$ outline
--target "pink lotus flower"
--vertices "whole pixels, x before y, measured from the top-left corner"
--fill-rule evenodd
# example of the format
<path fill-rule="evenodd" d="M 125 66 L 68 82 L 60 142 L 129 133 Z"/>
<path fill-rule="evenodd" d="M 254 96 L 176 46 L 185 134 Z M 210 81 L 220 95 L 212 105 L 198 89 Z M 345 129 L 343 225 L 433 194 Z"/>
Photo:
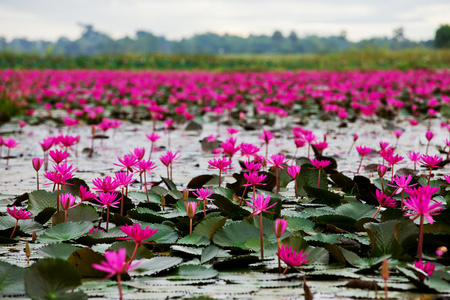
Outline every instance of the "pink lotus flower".
<path fill-rule="evenodd" d="M 263 140 L 263 142 L 266 146 L 266 156 L 268 156 L 268 147 L 270 140 L 272 140 L 274 138 L 274 134 L 272 132 L 265 130 L 263 130 L 262 134 L 260 134 L 259 138 Z"/>
<path fill-rule="evenodd" d="M 239 131 L 240 130 L 236 129 L 229 127 L 228 129 L 227 127 L 227 132 L 231 135 L 237 134 Z"/>
<path fill-rule="evenodd" d="M 423 162 L 429 169 L 428 184 L 430 183 L 432 170 L 433 168 L 437 168 L 439 167 L 438 165 L 442 160 L 443 159 L 435 155 L 436 156 L 427 155 L 425 154 L 421 156 L 421 162 Z"/>
<path fill-rule="evenodd" d="M 177 152 L 173 153 L 172 151 L 167 151 L 166 153 L 160 156 L 160 161 L 166 166 L 167 170 L 167 177 L 172 180 L 172 168 L 173 164 L 176 164 L 176 160 L 180 158 L 182 156 L 177 154 L 179 153 Z"/>
<path fill-rule="evenodd" d="M 231 161 L 232 156 L 239 151 L 240 147 L 239 145 L 237 146 L 235 146 L 235 144 L 231 142 L 228 141 L 223 143 L 222 142 L 221 146 L 223 150 L 223 153 L 227 154 Z"/>
<path fill-rule="evenodd" d="M 76 198 L 72 195 L 69 193 L 65 193 L 60 195 L 59 199 L 62 205 L 62 209 L 66 211 L 70 209 L 71 208 L 75 207 Z M 67 220 L 66 221 L 67 223 Z"/>
<path fill-rule="evenodd" d="M 396 200 L 384 194 L 384 192 L 380 191 L 377 188 L 375 197 L 379 204 L 379 206 L 372 218 L 375 218 L 378 213 L 382 207 L 388 208 L 389 207 L 396 207 Z"/>
<path fill-rule="evenodd" d="M 394 156 L 394 155 L 391 154 L 384 157 L 384 159 L 388 162 L 388 166 L 392 166 L 391 171 L 392 171 L 391 176 L 391 182 L 393 181 L 394 171 L 394 165 L 396 164 L 400 164 L 404 157 L 398 155 L 398 154 Z"/>
<path fill-rule="evenodd" d="M 269 206 L 270 199 L 270 195 L 267 195 L 265 198 L 264 195 L 258 194 L 256 197 L 252 197 L 252 201 L 251 203 L 247 201 L 246 202 L 249 206 L 253 208 L 253 213 L 249 216 L 261 214 L 263 212 L 269 212 L 268 210 L 276 205 L 276 203 L 273 204 Z"/>
<path fill-rule="evenodd" d="M 15 217 L 16 221 L 14 228 L 10 237 L 12 239 L 16 230 L 18 223 L 19 220 L 27 219 L 31 219 L 33 215 L 32 214 L 32 213 L 21 208 L 18 211 L 14 205 L 13 209 L 7 208 L 7 211 L 14 219 Z"/>
<path fill-rule="evenodd" d="M 252 172 L 257 171 L 261 168 L 261 164 L 257 162 L 253 161 L 249 162 L 245 161 L 243 162 L 245 167 L 248 172 Z"/>
<path fill-rule="evenodd" d="M 6 138 L 8 139 L 3 139 L 3 145 L 4 145 L 9 148 L 14 148 L 18 145 L 20 144 L 17 142 L 12 138 Z"/>
<path fill-rule="evenodd" d="M 73 164 L 68 165 L 67 162 L 64 162 L 58 165 L 54 165 L 53 167 L 55 170 L 55 171 L 60 173 L 64 175 L 76 172 L 77 168 L 75 168 L 74 169 Z"/>
<path fill-rule="evenodd" d="M 320 184 L 321 170 L 326 167 L 330 165 L 331 165 L 331 161 L 326 160 L 322 160 L 312 159 L 311 162 L 319 171 L 318 179 L 318 183 L 317 188 L 320 188 Z"/>
<path fill-rule="evenodd" d="M 121 231 L 125 233 L 128 237 L 126 238 L 116 238 L 119 240 L 132 240 L 137 244 L 136 248 L 140 247 L 143 243 L 143 241 L 149 238 L 155 234 L 159 229 L 151 229 L 148 225 L 145 229 L 141 229 L 141 224 L 137 223 L 135 223 L 130 226 L 128 225 L 122 226 L 120 227 Z M 131 262 L 134 258 L 134 254 L 130 260 Z"/>
<path fill-rule="evenodd" d="M 415 267 L 421 270 L 427 274 L 428 276 L 432 276 L 432 275 L 434 272 L 436 265 L 432 264 L 430 263 L 432 262 L 428 262 L 424 265 L 422 260 L 420 259 L 419 261 L 415 261 L 414 263 Z M 422 281 L 424 281 L 426 277 L 420 274 L 417 274 L 418 278 Z"/>
<path fill-rule="evenodd" d="M 121 167 L 120 171 L 124 170 L 127 170 L 127 174 L 129 172 L 134 172 L 134 168 L 137 163 L 137 160 L 135 156 L 133 155 L 124 155 L 124 157 L 123 158 L 117 157 L 120 163 L 121 164 L 112 163 L 115 165 Z"/>
<path fill-rule="evenodd" d="M 267 159 L 267 161 L 273 165 L 276 169 L 276 191 L 278 194 L 280 187 L 280 170 L 283 169 L 284 169 L 285 164 L 289 161 L 285 160 L 285 155 L 281 154 L 274 154 L 276 155 L 272 155 L 270 159 Z"/>
<path fill-rule="evenodd" d="M 119 299 L 123 299 L 122 293 L 121 278 L 121 274 L 125 274 L 134 269 L 140 263 L 138 262 L 133 264 L 129 264 L 126 260 L 126 252 L 125 248 L 121 248 L 117 251 L 105 251 L 105 255 L 106 261 L 101 261 L 100 264 L 92 264 L 92 267 L 96 269 L 104 272 L 109 273 L 104 279 L 108 279 L 116 275 L 118 284 L 119 292 Z"/>
<path fill-rule="evenodd" d="M 113 192 L 116 190 L 119 185 L 119 183 L 114 179 L 109 176 L 104 177 L 106 178 L 100 179 L 102 178 L 97 178 L 92 181 L 95 187 L 93 189 L 98 192 Z"/>
<path fill-rule="evenodd" d="M 242 156 L 246 156 L 248 158 L 253 155 L 255 155 L 258 151 L 259 153 L 260 148 L 259 148 L 252 144 L 246 143 L 241 143 L 240 146 L 241 154 Z"/>
<path fill-rule="evenodd" d="M 146 134 L 146 137 L 152 142 L 156 142 L 159 138 L 160 140 L 161 136 L 154 132 L 150 133 L 152 134 Z"/>
<path fill-rule="evenodd" d="M 287 245 L 283 245 L 280 247 L 278 247 L 278 251 L 277 254 L 280 259 L 285 263 L 287 264 L 287 266 L 283 273 L 284 275 L 287 271 L 289 266 L 292 267 L 298 267 L 303 265 L 309 262 L 310 261 L 305 259 L 307 255 L 307 253 L 303 254 L 303 250 L 299 250 L 298 254 L 296 248 L 292 249 L 292 247 L 287 248 L 289 247 Z"/>
<path fill-rule="evenodd" d="M 88 200 L 93 200 L 97 199 L 96 195 L 88 190 L 87 188 L 82 185 L 80 185 L 79 195 L 81 202 Z"/>
<path fill-rule="evenodd" d="M 58 172 L 48 171 L 44 173 L 44 176 L 55 184 L 59 185 L 60 184 L 71 184 L 66 181 L 69 180 L 74 176 L 71 172 L 63 174 Z M 53 183 L 48 183 L 44 185 L 52 184 Z"/>
<path fill-rule="evenodd" d="M 366 156 L 370 156 L 369 154 L 373 149 L 369 147 L 363 146 L 356 146 L 356 149 L 359 154 L 361 157 L 360 163 L 357 172 L 358 175 L 360 170 L 360 169 L 362 165 L 363 159 Z"/>
<path fill-rule="evenodd" d="M 228 170 L 226 170 L 229 165 L 231 165 L 232 161 L 225 158 L 220 158 L 222 159 L 217 159 L 209 160 L 208 162 L 209 164 L 208 169 L 219 169 L 219 188 L 221 185 L 221 171 L 225 172 Z"/>
<path fill-rule="evenodd" d="M 142 160 L 145 154 L 145 148 L 141 147 L 143 148 L 136 147 L 138 148 L 136 148 L 132 151 L 130 151 L 130 155 L 133 155 L 136 159 L 138 161 Z"/>
<path fill-rule="evenodd" d="M 108 231 L 109 225 L 109 213 L 110 207 L 118 208 L 117 204 L 120 202 L 120 198 L 118 199 L 117 200 L 118 193 L 101 192 L 95 200 L 101 204 L 100 208 L 103 208 L 102 213 L 103 216 L 104 208 L 108 209 L 107 210 L 107 216 L 106 231 Z"/>
<path fill-rule="evenodd" d="M 213 199 L 207 198 L 213 194 L 213 190 L 207 187 L 205 188 L 196 189 L 196 191 L 192 193 L 198 198 L 198 199 L 202 201 L 207 200 L 213 201 Z"/>
<path fill-rule="evenodd" d="M 133 182 L 133 174 L 128 174 L 124 172 L 116 172 L 115 175 L 115 180 L 118 185 L 118 188 L 124 189 L 125 188 L 131 183 Z"/>
<path fill-rule="evenodd" d="M 56 150 L 53 150 L 49 151 L 49 154 L 52 159 L 52 161 L 56 163 L 56 164 L 60 164 L 62 162 L 66 159 L 68 158 L 69 154 L 67 151 Z"/>
<path fill-rule="evenodd" d="M 405 174 L 403 174 L 399 177 L 398 175 L 395 175 L 394 182 L 396 185 L 387 184 L 392 187 L 396 187 L 396 189 L 394 192 L 395 195 L 402 193 L 405 189 L 417 185 L 417 183 L 410 185 L 409 184 L 413 178 L 412 175 L 408 175 L 408 177 L 405 176 Z"/>
<path fill-rule="evenodd" d="M 247 179 L 248 183 L 247 184 L 243 184 L 243 186 L 252 186 L 261 185 L 265 185 L 265 183 L 262 183 L 267 176 L 268 175 L 260 174 L 262 175 L 258 175 L 258 172 L 254 171 L 256 172 L 243 173 L 245 174 L 243 176 Z"/>
<path fill-rule="evenodd" d="M 419 161 L 421 157 L 421 153 L 420 152 L 416 152 L 412 151 L 407 154 L 407 155 L 409 159 L 413 162 L 414 162 L 414 170 L 416 170 L 416 165 L 418 161 Z"/>
<path fill-rule="evenodd" d="M 432 216 L 440 213 L 436 213 L 446 207 L 443 206 L 443 202 L 438 202 L 432 203 L 430 198 L 423 197 L 419 198 L 414 196 L 409 197 L 411 198 L 405 200 L 405 204 L 406 208 L 414 212 L 405 214 L 405 216 L 413 216 L 413 220 L 419 217 L 425 217 L 431 225 L 434 221 Z"/>
<path fill-rule="evenodd" d="M 47 151 L 48 150 L 53 146 L 55 139 L 54 137 L 50 137 L 48 138 L 44 138 L 42 142 L 39 142 L 43 151 Z"/>
<path fill-rule="evenodd" d="M 323 142 L 319 142 L 313 143 L 312 144 L 319 152 L 320 156 L 321 155 L 323 154 L 323 150 L 324 150 L 328 147 L 328 143 L 324 141 Z"/>
<path fill-rule="evenodd" d="M 72 146 L 79 142 L 80 138 L 80 136 L 73 136 L 65 135 L 67 136 L 62 135 L 57 137 L 56 136 L 55 141 L 58 143 L 63 147 L 67 148 Z"/>

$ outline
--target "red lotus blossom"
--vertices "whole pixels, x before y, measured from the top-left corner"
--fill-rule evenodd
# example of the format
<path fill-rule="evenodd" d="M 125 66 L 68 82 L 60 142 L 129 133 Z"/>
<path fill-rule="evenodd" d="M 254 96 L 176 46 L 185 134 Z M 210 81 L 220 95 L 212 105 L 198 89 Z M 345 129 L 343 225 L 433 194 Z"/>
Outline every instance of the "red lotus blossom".
<path fill-rule="evenodd" d="M 253 208 L 253 212 L 250 216 L 261 214 L 263 212 L 269 212 L 268 210 L 276 205 L 276 203 L 273 204 L 269 206 L 270 199 L 270 195 L 267 195 L 265 198 L 264 195 L 259 194 L 255 196 L 257 197 L 252 197 L 252 201 L 251 203 L 247 201 L 246 202 L 249 206 Z"/>
<path fill-rule="evenodd" d="M 285 164 L 289 161 L 285 160 L 286 156 L 282 154 L 274 154 L 276 155 L 272 155 L 270 159 L 267 159 L 269 163 L 270 163 L 275 167 L 282 169 L 284 169 Z"/>
<path fill-rule="evenodd" d="M 417 185 L 417 183 L 409 185 L 409 184 L 413 178 L 412 175 L 408 175 L 408 177 L 405 176 L 405 174 L 400 175 L 402 176 L 395 175 L 394 180 L 395 185 L 387 184 L 392 187 L 396 187 L 396 189 L 394 192 L 395 195 L 402 193 L 405 189 L 410 188 L 413 186 Z"/>
<path fill-rule="evenodd" d="M 230 127 L 228 129 L 227 127 L 227 132 L 231 135 L 237 134 L 239 131 L 240 130 Z"/>
<path fill-rule="evenodd" d="M 294 165 L 287 167 L 287 169 L 286 169 L 289 176 L 295 180 L 300 173 L 301 169 L 301 166 L 299 165 Z"/>
<path fill-rule="evenodd" d="M 274 134 L 271 132 L 266 130 L 262 130 L 264 131 L 260 134 L 259 138 L 263 140 L 263 142 L 266 146 L 266 156 L 268 156 L 268 147 L 270 140 L 272 140 L 274 138 Z"/>
<path fill-rule="evenodd" d="M 53 146 L 55 139 L 54 137 L 50 137 L 48 138 L 44 138 L 42 142 L 39 142 L 43 151 L 47 151 L 48 150 Z"/>
<path fill-rule="evenodd" d="M 331 165 L 331 161 L 325 160 L 312 159 L 311 162 L 313 165 L 314 166 L 318 169 L 322 169 L 327 167 L 327 166 Z"/>
<path fill-rule="evenodd" d="M 414 170 L 416 170 L 416 165 L 419 160 L 420 160 L 421 156 L 422 156 L 420 152 L 416 152 L 412 151 L 407 154 L 407 155 L 409 159 L 413 162 L 414 162 Z"/>
<path fill-rule="evenodd" d="M 420 260 L 414 262 L 415 267 L 421 270 L 427 274 L 428 276 L 432 276 L 432 275 L 434 272 L 436 265 L 435 265 L 430 262 L 428 262 L 424 265 L 422 260 Z M 422 281 L 424 281 L 426 277 L 421 274 L 417 274 L 418 278 Z"/>
<path fill-rule="evenodd" d="M 433 215 L 440 214 L 437 212 L 445 208 L 442 202 L 431 202 L 431 197 L 424 196 L 425 194 L 420 197 L 412 196 L 410 198 L 406 199 L 404 203 L 407 209 L 411 210 L 411 213 L 403 214 L 406 216 L 412 216 L 413 220 L 420 217 L 419 238 L 418 243 L 417 254 L 420 260 L 422 257 L 423 235 L 423 230 L 424 218 L 426 218 L 430 224 L 434 224 Z"/>
<path fill-rule="evenodd" d="M 227 167 L 232 163 L 232 161 L 227 159 L 228 158 L 220 158 L 222 159 L 217 159 L 209 160 L 208 163 L 209 164 L 208 168 L 211 169 L 218 169 L 222 171 L 226 172 Z"/>
<path fill-rule="evenodd" d="M 388 163 L 388 166 L 391 166 L 391 172 L 392 170 L 391 177 L 391 182 L 393 181 L 394 169 L 394 165 L 396 164 L 400 164 L 401 162 L 404 158 L 403 156 L 399 156 L 398 154 L 394 155 L 390 154 L 383 157 Z"/>
<path fill-rule="evenodd" d="M 298 267 L 303 265 L 309 262 L 310 261 L 305 259 L 307 255 L 307 253 L 303 254 L 303 250 L 300 250 L 297 254 L 297 250 L 296 248 L 292 249 L 292 247 L 287 248 L 289 247 L 287 245 L 283 245 L 280 247 L 278 247 L 278 250 L 277 254 L 280 259 L 285 263 L 287 264 L 287 266 L 283 273 L 284 275 L 287 271 L 289 266 L 292 267 Z"/>
<path fill-rule="evenodd" d="M 254 171 L 256 172 L 250 172 L 246 173 L 245 172 L 243 176 L 247 179 L 248 183 L 247 184 L 243 184 L 243 186 L 252 186 L 261 185 L 265 185 L 265 183 L 262 183 L 267 176 L 268 175 L 260 174 L 262 175 L 258 175 L 258 172 Z"/>
<path fill-rule="evenodd" d="M 157 228 L 155 229 L 151 229 L 148 225 L 145 229 L 141 229 L 141 224 L 137 223 L 135 223 L 130 226 L 128 225 L 122 226 L 120 227 L 121 231 L 125 233 L 128 237 L 126 238 L 116 238 L 119 240 L 133 240 L 138 246 L 136 247 L 140 247 L 143 243 L 143 241 L 149 238 L 155 234 L 159 229 Z M 132 259 L 129 260 L 132 261 Z"/>
<path fill-rule="evenodd" d="M 117 204 L 120 202 L 120 197 L 119 199 L 117 198 L 118 194 L 119 193 L 101 192 L 98 194 L 98 198 L 95 200 L 97 201 L 101 204 L 103 204 L 99 207 L 103 208 L 112 207 L 118 208 Z"/>
<path fill-rule="evenodd" d="M 50 158 L 51 156 L 52 161 L 56 163 L 56 164 L 60 164 L 62 162 L 66 159 L 68 158 L 69 154 L 67 151 L 57 150 L 50 150 L 49 153 Z"/>
<path fill-rule="evenodd" d="M 136 148 L 132 151 L 130 151 L 130 155 L 133 155 L 138 161 L 142 160 L 145 154 L 145 148 L 141 147 L 143 148 L 136 147 L 138 148 Z"/>
<path fill-rule="evenodd" d="M 378 213 L 382 207 L 388 208 L 389 207 L 396 207 L 396 200 L 384 194 L 384 192 L 377 190 L 376 189 L 376 193 L 375 197 L 379 204 L 379 206 L 372 218 L 375 218 Z"/>
<path fill-rule="evenodd" d="M 117 251 L 105 251 L 105 255 L 106 261 L 101 261 L 100 264 L 92 264 L 92 267 L 96 269 L 104 272 L 109 273 L 104 279 L 108 279 L 114 276 L 117 276 L 117 279 L 119 291 L 119 299 L 123 299 L 122 293 L 121 278 L 121 274 L 125 274 L 133 270 L 140 263 L 138 262 L 133 264 L 129 264 L 126 260 L 126 248 L 121 248 Z"/>
<path fill-rule="evenodd" d="M 257 162 L 253 161 L 249 162 L 245 161 L 243 162 L 245 167 L 245 168 L 248 172 L 252 172 L 257 171 L 261 168 L 261 164 Z"/>
<path fill-rule="evenodd" d="M 15 232 L 18 224 L 19 219 L 20 220 L 27 219 L 31 219 L 33 215 L 32 213 L 21 208 L 17 210 L 15 206 L 11 210 L 8 206 L 7 209 L 7 211 L 12 217 L 16 219 L 16 222 L 10 238 L 13 238 Z"/>
<path fill-rule="evenodd" d="M 241 154 L 242 156 L 246 156 L 248 158 L 253 155 L 254 155 L 259 152 L 260 148 L 252 144 L 246 143 L 241 143 L 240 146 Z"/>
<path fill-rule="evenodd" d="M 71 208 L 75 207 L 76 198 L 72 195 L 69 193 L 65 193 L 60 195 L 59 200 L 62 205 L 62 209 L 66 211 L 70 209 Z"/>
<path fill-rule="evenodd" d="M 68 165 L 67 162 L 63 162 L 58 165 L 54 165 L 53 167 L 55 170 L 55 171 L 60 173 L 64 175 L 64 174 L 73 173 L 78 169 L 76 168 L 75 167 L 74 169 L 73 164 Z"/>
<path fill-rule="evenodd" d="M 172 151 L 167 151 L 166 153 L 160 156 L 160 160 L 167 168 L 167 177 L 170 179 L 172 179 L 172 168 L 173 164 L 176 164 L 176 160 L 180 158 L 182 156 L 177 154 L 179 153 L 177 152 L 173 153 Z M 169 171 L 170 168 L 170 173 Z"/>
<path fill-rule="evenodd" d="M 3 141 L 3 145 L 4 145 L 9 148 L 14 148 L 18 145 L 20 144 L 17 142 L 12 138 L 4 138 Z"/>
<path fill-rule="evenodd" d="M 318 150 L 320 155 L 324 154 L 323 153 L 323 149 L 324 150 L 328 147 L 328 143 L 324 141 L 322 142 L 318 142 L 310 144 L 312 145 Z"/>
<path fill-rule="evenodd" d="M 115 180 L 118 185 L 118 188 L 122 188 L 120 189 L 126 188 L 129 184 L 133 182 L 133 174 L 128 174 L 124 172 L 116 172 L 115 175 Z"/>
<path fill-rule="evenodd" d="M 79 142 L 80 136 L 73 136 L 65 135 L 67 136 L 62 135 L 55 138 L 55 140 L 56 142 L 67 149 L 67 148 L 72 146 Z"/>
<path fill-rule="evenodd" d="M 359 174 L 360 169 L 362 165 L 363 159 L 366 156 L 370 156 L 369 154 L 373 149 L 369 147 L 363 146 L 356 146 L 356 149 L 359 154 L 361 157 L 360 163 L 359 166 L 357 170 L 357 174 Z"/>
<path fill-rule="evenodd" d="M 98 192 L 113 192 L 118 188 L 119 184 L 117 181 L 109 176 L 106 176 L 106 177 L 102 179 L 100 178 L 93 179 L 92 181 L 95 187 L 93 189 Z"/>
<path fill-rule="evenodd" d="M 85 187 L 82 185 L 80 185 L 79 194 L 79 196 L 81 200 L 81 202 L 84 201 L 89 200 L 93 200 L 97 198 L 95 194 L 91 192 Z"/>
<path fill-rule="evenodd" d="M 239 151 L 240 147 L 239 144 L 237 147 L 234 143 L 227 141 L 228 142 L 224 142 L 221 144 L 222 150 L 223 148 L 223 153 L 227 154 L 229 156 L 230 160 L 234 154 L 238 151 Z"/>
<path fill-rule="evenodd" d="M 380 150 L 384 150 L 388 148 L 389 144 L 388 142 L 381 141 L 379 142 L 380 148 Z"/>
<path fill-rule="evenodd" d="M 120 163 L 121 164 L 112 163 L 115 165 L 121 167 L 120 171 L 124 170 L 127 170 L 127 174 L 129 172 L 134 172 L 134 168 L 137 163 L 137 160 L 135 156 L 133 155 L 124 155 L 124 157 L 123 158 L 117 157 Z"/>
<path fill-rule="evenodd" d="M 149 159 L 147 160 L 140 160 L 137 164 L 136 166 L 140 173 L 141 174 L 145 172 L 145 173 L 152 174 L 152 172 L 151 171 L 156 168 L 156 164 L 152 161 Z"/>
<path fill-rule="evenodd" d="M 438 165 L 442 160 L 442 158 L 439 158 L 437 155 L 433 156 L 424 154 L 424 155 L 421 156 L 421 162 L 425 164 L 429 169 L 428 184 L 430 183 L 432 170 L 433 168 L 437 168 L 439 167 Z"/>
<path fill-rule="evenodd" d="M 8 207 L 7 206 L 7 211 L 11 216 L 17 220 L 30 219 L 34 216 L 33 215 L 32 213 L 21 208 L 18 209 L 14 206 L 12 209 Z"/>
<path fill-rule="evenodd" d="M 66 181 L 72 178 L 74 176 L 71 172 L 63 174 L 59 172 L 48 171 L 44 173 L 44 176 L 55 184 L 59 185 L 60 184 L 71 184 Z M 53 184 L 51 183 L 47 183 L 46 185 Z"/>
<path fill-rule="evenodd" d="M 213 201 L 214 201 L 213 199 L 209 198 L 207 198 L 213 194 L 213 190 L 207 187 L 208 188 L 203 188 L 197 189 L 195 190 L 197 191 L 192 193 L 196 196 L 198 200 L 203 202 L 204 217 L 205 216 L 206 218 L 206 204 L 208 200 Z"/>

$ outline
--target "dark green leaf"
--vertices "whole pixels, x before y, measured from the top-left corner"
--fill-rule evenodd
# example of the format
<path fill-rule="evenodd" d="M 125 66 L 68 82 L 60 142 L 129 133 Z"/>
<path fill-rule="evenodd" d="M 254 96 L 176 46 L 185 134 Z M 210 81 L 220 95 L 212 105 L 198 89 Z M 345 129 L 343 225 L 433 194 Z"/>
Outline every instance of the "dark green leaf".
<path fill-rule="evenodd" d="M 27 270 L 25 274 L 25 291 L 28 297 L 35 299 L 67 299 L 70 295 L 68 292 L 72 290 L 81 284 L 81 276 L 71 264 L 61 259 L 55 258 L 44 258 L 35 263 L 29 268 Z M 81 297 L 77 299 L 87 299 L 87 297 Z"/>
<path fill-rule="evenodd" d="M 46 257 L 60 258 L 66 260 L 74 251 L 78 249 L 78 247 L 68 244 L 61 243 L 59 244 L 50 244 L 38 249 L 37 254 L 41 256 Z"/>
<path fill-rule="evenodd" d="M 49 207 L 56 208 L 56 196 L 57 192 L 50 192 L 43 190 L 35 190 L 29 194 L 28 210 L 34 215 L 38 214 L 46 208 Z"/>
<path fill-rule="evenodd" d="M 399 221 L 393 220 L 378 224 L 374 223 L 368 223 L 364 225 L 367 231 L 370 238 L 372 249 L 372 256 L 382 256 L 390 254 L 395 258 L 400 256 L 403 251 L 402 247 L 399 243 L 395 238 L 394 233 Z"/>
<path fill-rule="evenodd" d="M 75 222 L 77 223 L 70 222 L 62 223 L 55 226 L 47 229 L 44 233 L 37 238 L 39 242 L 49 243 L 53 243 L 65 241 L 78 238 L 88 233 L 93 226 L 93 223 L 89 222 Z"/>
<path fill-rule="evenodd" d="M 4 296 L 8 296 L 21 295 L 25 293 L 24 282 L 24 278 L 26 269 L 8 263 L 0 260 L 0 295 Z"/>
<path fill-rule="evenodd" d="M 336 214 L 339 215 L 345 216 L 355 219 L 353 220 L 358 220 L 366 217 L 371 218 L 375 213 L 377 209 L 373 206 L 361 203 L 347 203 L 336 208 Z"/>
<path fill-rule="evenodd" d="M 67 260 L 79 273 L 83 277 L 105 277 L 106 273 L 102 271 L 96 269 L 92 267 L 92 264 L 100 264 L 101 261 L 105 260 L 104 256 L 96 252 L 89 248 L 80 248 L 75 251 L 69 256 Z"/>
<path fill-rule="evenodd" d="M 245 249 L 245 243 L 249 240 L 253 238 L 260 238 L 260 232 L 258 228 L 246 222 L 237 222 L 225 226 L 220 229 L 214 234 L 213 238 L 213 242 L 217 245 L 224 247 L 240 247 Z"/>
<path fill-rule="evenodd" d="M 180 264 L 183 260 L 178 257 L 173 257 L 167 256 L 169 257 L 154 257 L 150 259 L 142 259 L 137 267 L 136 273 L 132 274 L 133 275 L 146 276 L 161 272 L 162 271 L 170 269 Z"/>
<path fill-rule="evenodd" d="M 130 259 L 134 251 L 136 243 L 133 241 L 118 241 L 114 243 L 107 249 L 110 250 L 115 250 L 117 251 L 122 248 L 126 249 L 127 255 Z M 142 258 L 149 259 L 153 257 L 154 257 L 154 253 L 145 246 L 143 245 L 137 249 L 134 260 L 144 259 Z"/>
<path fill-rule="evenodd" d="M 214 245 L 210 245 L 202 250 L 201 257 L 201 262 L 202 264 L 210 260 L 216 256 L 219 252 L 220 249 L 216 246 Z"/>
<path fill-rule="evenodd" d="M 209 268 L 199 265 L 181 265 L 176 269 L 172 271 L 169 273 L 170 279 L 179 280 L 186 280 L 207 279 L 217 277 L 218 273 L 215 269 L 211 268 Z"/>

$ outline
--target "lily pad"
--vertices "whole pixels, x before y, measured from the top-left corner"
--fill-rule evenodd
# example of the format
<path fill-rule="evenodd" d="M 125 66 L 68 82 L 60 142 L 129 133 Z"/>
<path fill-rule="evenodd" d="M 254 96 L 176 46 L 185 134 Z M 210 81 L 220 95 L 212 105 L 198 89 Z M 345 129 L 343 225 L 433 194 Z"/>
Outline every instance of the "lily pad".
<path fill-rule="evenodd" d="M 62 223 L 52 227 L 45 230 L 43 234 L 38 237 L 38 242 L 49 243 L 54 243 L 66 241 L 75 239 L 80 237 L 88 233 L 93 227 L 93 223 L 89 222 L 69 222 L 65 223 Z"/>

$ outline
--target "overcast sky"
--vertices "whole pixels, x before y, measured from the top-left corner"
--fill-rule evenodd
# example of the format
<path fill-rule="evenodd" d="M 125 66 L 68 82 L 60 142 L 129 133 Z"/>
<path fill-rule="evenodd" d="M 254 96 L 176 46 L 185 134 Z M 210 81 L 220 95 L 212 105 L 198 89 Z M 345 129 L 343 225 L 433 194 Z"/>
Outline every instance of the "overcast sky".
<path fill-rule="evenodd" d="M 134 37 L 136 30 L 143 30 L 172 39 L 177 39 L 207 32 L 226 33 L 244 36 L 251 34 L 272 34 L 274 30 L 279 30 L 286 35 L 293 30 L 300 36 L 315 34 L 322 36 L 339 34 L 342 30 L 346 30 L 348 39 L 355 41 L 365 38 L 385 36 L 391 37 L 394 29 L 403 26 L 406 37 L 413 40 L 423 40 L 434 39 L 435 32 L 440 24 L 450 23 L 450 1 L 428 0 L 380 0 L 376 1 L 352 0 L 280 0 L 276 1 L 260 0 L 0 0 L 0 35 L 9 40 L 16 37 L 25 37 L 32 40 L 41 39 L 54 41 L 63 36 L 73 39 L 80 37 L 82 29 L 78 24 L 92 24 L 98 30 L 106 33 L 115 38 L 127 36 Z"/>

